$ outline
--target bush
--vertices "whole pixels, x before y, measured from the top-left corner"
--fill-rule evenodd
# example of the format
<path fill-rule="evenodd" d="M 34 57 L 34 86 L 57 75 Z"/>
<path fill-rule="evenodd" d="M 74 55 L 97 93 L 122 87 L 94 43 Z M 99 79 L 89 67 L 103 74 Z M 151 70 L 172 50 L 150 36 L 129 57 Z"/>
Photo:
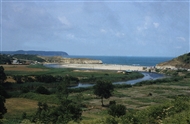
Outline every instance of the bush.
<path fill-rule="evenodd" d="M 7 92 L 3 86 L 1 84 L 0 87 L 0 95 L 4 97 L 4 98 L 8 98 L 9 96 Z"/>
<path fill-rule="evenodd" d="M 35 76 L 36 81 L 48 83 L 51 83 L 56 81 L 56 78 L 51 75 L 39 75 Z"/>
<path fill-rule="evenodd" d="M 49 95 L 50 94 L 49 90 L 42 86 L 40 86 L 36 89 L 36 93 Z"/>
<path fill-rule="evenodd" d="M 115 105 L 117 104 L 114 104 L 110 106 L 108 112 L 109 114 L 115 117 L 119 117 L 125 115 L 126 113 L 126 107 L 123 105 L 119 104 Z"/>
<path fill-rule="evenodd" d="M 117 84 L 113 86 L 116 88 L 131 88 L 133 86 L 130 84 Z"/>
<path fill-rule="evenodd" d="M 26 93 L 30 92 L 29 88 L 27 87 L 22 87 L 21 89 L 21 93 Z"/>
<path fill-rule="evenodd" d="M 19 75 L 14 75 L 13 78 L 16 82 L 16 83 L 20 83 L 18 84 L 23 83 L 23 79 L 22 81 L 23 76 Z"/>
<path fill-rule="evenodd" d="M 116 105 L 116 101 L 114 100 L 112 101 L 110 101 L 109 103 L 110 107 L 112 105 Z"/>

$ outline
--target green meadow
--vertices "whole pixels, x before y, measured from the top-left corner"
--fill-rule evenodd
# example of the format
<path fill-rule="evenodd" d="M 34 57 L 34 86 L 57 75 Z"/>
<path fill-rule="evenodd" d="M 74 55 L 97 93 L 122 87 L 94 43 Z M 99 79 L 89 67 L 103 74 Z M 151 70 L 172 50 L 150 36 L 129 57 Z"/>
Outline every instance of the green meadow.
<path fill-rule="evenodd" d="M 137 85 L 129 86 L 123 85 L 114 87 L 113 95 L 109 98 L 104 100 L 104 105 L 109 105 L 110 101 L 116 101 L 117 104 L 121 104 L 126 106 L 127 110 L 125 115 L 120 117 L 115 117 L 108 114 L 109 107 L 102 107 L 100 98 L 93 94 L 93 87 L 74 89 L 70 89 L 68 98 L 74 101 L 80 102 L 82 106 L 82 111 L 81 120 L 76 122 L 71 120 L 69 123 L 93 124 L 98 123 L 106 124 L 111 123 L 115 124 L 120 123 L 162 123 L 179 123 L 177 122 L 187 123 L 189 122 L 190 108 L 189 110 L 190 81 L 189 72 L 176 72 L 174 78 L 171 74 L 169 78 L 165 79 L 161 79 L 151 82 L 147 81 L 136 84 Z M 6 70 L 5 66 L 5 72 L 9 78 L 5 87 L 9 96 L 6 100 L 6 104 L 7 112 L 4 116 L 3 123 L 8 124 L 22 123 L 32 123 L 31 120 L 32 117 L 37 110 L 37 106 L 38 102 L 46 103 L 50 106 L 57 106 L 60 102 L 56 95 L 56 89 L 58 85 L 65 81 L 43 82 L 24 82 L 20 83 L 10 82 L 9 81 L 14 75 L 25 76 L 34 76 L 44 75 L 46 76 L 51 75 L 54 77 L 64 77 L 66 76 L 75 77 L 78 79 L 77 81 L 72 78 L 74 83 L 83 82 L 94 83 L 98 80 L 108 80 L 112 82 L 119 81 L 134 79 L 142 77 L 140 73 L 136 72 L 129 74 L 118 73 L 115 71 L 90 70 L 90 71 L 83 70 L 69 69 L 47 68 L 43 66 L 39 65 L 33 66 L 26 66 L 26 71 L 13 69 L 15 70 Z M 40 86 L 45 87 L 49 92 L 49 94 L 40 94 L 35 91 Z M 37 71 L 27 71 L 31 69 L 41 69 Z M 25 93 L 23 89 L 28 89 Z"/>

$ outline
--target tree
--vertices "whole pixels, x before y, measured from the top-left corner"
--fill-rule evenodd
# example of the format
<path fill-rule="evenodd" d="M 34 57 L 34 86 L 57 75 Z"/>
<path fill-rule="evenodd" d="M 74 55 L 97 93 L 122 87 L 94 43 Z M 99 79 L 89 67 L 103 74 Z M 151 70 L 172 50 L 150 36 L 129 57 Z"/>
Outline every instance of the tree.
<path fill-rule="evenodd" d="M 64 101 L 68 99 L 69 93 L 68 87 L 70 84 L 70 79 L 67 75 L 64 79 L 64 80 L 57 88 L 57 96 L 60 102 Z"/>
<path fill-rule="evenodd" d="M 5 72 L 4 74 L 4 70 L 3 66 L 0 66 L 0 83 L 2 84 L 7 78 Z"/>
<path fill-rule="evenodd" d="M 0 96 L 5 97 L 3 98 L 8 98 L 9 96 L 7 92 L 3 86 L 1 84 L 0 87 Z"/>
<path fill-rule="evenodd" d="M 108 98 L 112 96 L 112 92 L 114 89 L 114 87 L 112 83 L 108 81 L 99 81 L 101 80 L 97 81 L 96 86 L 95 84 L 93 88 L 94 90 L 94 94 L 100 97 L 101 99 L 102 106 L 104 106 L 103 102 L 103 98 L 107 99 Z"/>
<path fill-rule="evenodd" d="M 56 78 L 54 76 L 50 75 L 37 75 L 36 77 L 35 75 L 36 81 L 48 83 L 51 83 L 56 81 Z"/>
<path fill-rule="evenodd" d="M 5 106 L 5 98 L 4 97 L 0 95 L 0 119 L 2 119 L 4 114 L 8 111 L 7 110 Z"/>
<path fill-rule="evenodd" d="M 63 124 L 61 123 L 65 124 L 72 120 L 76 121 L 79 120 L 80 120 L 82 113 L 81 104 L 70 99 L 69 98 L 69 92 L 68 87 L 70 83 L 70 79 L 71 78 L 67 77 L 65 79 L 64 77 L 64 82 L 63 82 L 58 86 L 57 91 L 57 96 L 60 102 L 58 105 L 54 106 L 50 106 L 50 107 L 45 103 L 39 103 L 38 105 L 38 109 L 35 115 L 34 116 L 32 121 L 36 123 L 38 122 L 43 123 L 44 123 Z"/>
<path fill-rule="evenodd" d="M 14 75 L 13 78 L 16 82 L 17 83 L 23 83 L 22 78 L 24 76 L 18 75 Z"/>
<path fill-rule="evenodd" d="M 44 94 L 49 95 L 50 94 L 49 90 L 42 86 L 39 86 L 36 90 L 36 92 L 40 94 Z"/>
<path fill-rule="evenodd" d="M 117 104 L 114 104 L 110 106 L 108 112 L 109 114 L 115 117 L 117 116 L 118 117 L 122 116 L 126 114 L 126 107 L 123 105 L 119 104 L 115 105 Z"/>

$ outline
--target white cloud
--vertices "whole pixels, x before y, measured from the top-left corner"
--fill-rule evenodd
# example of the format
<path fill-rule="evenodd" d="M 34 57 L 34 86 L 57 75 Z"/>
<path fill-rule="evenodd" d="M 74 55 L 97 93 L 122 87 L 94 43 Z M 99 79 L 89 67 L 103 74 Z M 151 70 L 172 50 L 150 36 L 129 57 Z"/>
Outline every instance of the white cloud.
<path fill-rule="evenodd" d="M 73 34 L 67 34 L 67 38 L 70 39 L 74 39 L 75 37 L 75 35 Z"/>
<path fill-rule="evenodd" d="M 144 25 L 144 29 L 148 29 L 148 28 L 150 25 L 151 21 L 151 17 L 150 16 L 146 16 L 145 18 Z"/>
<path fill-rule="evenodd" d="M 125 35 L 124 33 L 118 32 L 114 34 L 118 37 L 121 37 Z"/>
<path fill-rule="evenodd" d="M 58 17 L 58 20 L 63 24 L 69 27 L 70 25 L 71 27 L 71 24 L 65 16 L 61 16 L 63 17 Z"/>
<path fill-rule="evenodd" d="M 187 40 L 183 37 L 177 37 L 176 36 L 177 40 L 181 41 L 185 41 Z"/>
<path fill-rule="evenodd" d="M 141 32 L 148 29 L 149 28 L 151 24 L 151 20 L 152 20 L 150 16 L 145 16 L 144 19 L 143 23 L 142 21 L 143 24 L 139 26 L 137 26 L 137 31 L 140 32 Z"/>
<path fill-rule="evenodd" d="M 158 28 L 159 27 L 159 23 L 155 22 L 153 24 L 155 28 Z"/>
<path fill-rule="evenodd" d="M 104 29 L 101 29 L 100 32 L 102 33 L 106 33 L 108 32 Z"/>

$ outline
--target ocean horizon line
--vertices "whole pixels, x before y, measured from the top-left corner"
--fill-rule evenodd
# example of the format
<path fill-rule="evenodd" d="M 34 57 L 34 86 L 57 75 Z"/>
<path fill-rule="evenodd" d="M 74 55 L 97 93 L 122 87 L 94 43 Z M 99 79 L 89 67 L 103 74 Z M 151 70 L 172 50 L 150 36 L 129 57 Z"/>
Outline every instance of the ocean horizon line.
<path fill-rule="evenodd" d="M 67 55 L 68 57 L 71 56 L 80 56 L 78 57 L 83 56 L 90 56 L 94 57 L 92 56 L 97 57 L 147 57 L 154 58 L 152 57 L 158 58 L 156 57 L 160 58 L 158 57 L 165 58 L 174 58 L 177 56 L 135 56 L 121 55 Z"/>
<path fill-rule="evenodd" d="M 132 65 L 149 66 L 155 66 L 160 63 L 168 61 L 173 59 L 173 57 L 139 57 L 131 56 L 133 57 L 127 56 L 94 56 L 78 55 L 80 56 L 76 55 L 69 55 L 71 56 L 66 56 L 66 58 L 84 58 L 96 60 L 100 60 L 103 62 L 101 63 L 107 64 L 111 64 L 128 65 Z"/>

